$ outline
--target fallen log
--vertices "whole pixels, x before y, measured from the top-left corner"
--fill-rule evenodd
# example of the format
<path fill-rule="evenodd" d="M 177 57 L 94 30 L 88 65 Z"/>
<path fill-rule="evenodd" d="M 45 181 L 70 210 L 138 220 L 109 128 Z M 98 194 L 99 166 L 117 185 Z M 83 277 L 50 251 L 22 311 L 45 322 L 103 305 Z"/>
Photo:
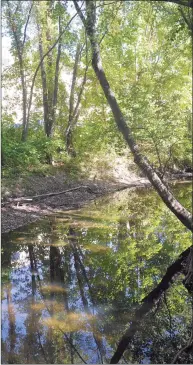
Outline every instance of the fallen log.
<path fill-rule="evenodd" d="M 83 188 L 88 190 L 92 193 L 96 194 L 89 186 L 85 186 L 83 185 L 81 186 L 80 186 L 73 188 L 58 192 L 50 193 L 49 193 L 38 195 L 27 197 L 23 197 L 11 199 L 8 201 L 4 203 L 2 203 L 2 206 L 13 203 L 30 202 L 43 198 L 60 195 L 76 190 Z"/>
<path fill-rule="evenodd" d="M 18 198 L 8 199 L 8 201 L 2 202 L 1 205 L 3 207 L 10 204 L 17 203 L 29 203 L 39 199 L 55 196 L 60 195 L 73 191 L 83 188 L 88 190 L 89 191 L 93 194 L 97 195 L 99 193 L 101 196 L 101 193 L 96 191 L 93 191 L 89 186 L 85 185 L 81 185 L 81 186 L 76 187 L 62 191 L 58 192 L 49 193 L 38 195 L 26 197 L 22 197 Z M 115 191 L 122 191 L 122 190 L 135 187 L 136 188 L 145 188 L 149 186 L 151 186 L 150 185 L 149 181 L 142 182 L 138 181 L 133 181 L 135 182 L 129 183 L 127 184 L 117 188 Z"/>

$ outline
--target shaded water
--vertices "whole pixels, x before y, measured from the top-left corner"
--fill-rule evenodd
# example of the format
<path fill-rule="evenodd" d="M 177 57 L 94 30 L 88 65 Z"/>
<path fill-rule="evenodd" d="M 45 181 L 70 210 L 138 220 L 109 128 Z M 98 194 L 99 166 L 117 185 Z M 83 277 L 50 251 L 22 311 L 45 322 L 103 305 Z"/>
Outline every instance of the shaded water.
<path fill-rule="evenodd" d="M 38 364 L 43 363 L 69 364 L 88 363 L 109 363 L 120 339 L 131 320 L 133 312 L 138 304 L 159 282 L 168 267 L 182 251 L 191 245 L 191 234 L 169 211 L 152 190 L 126 190 L 97 200 L 77 211 L 59 212 L 54 216 L 8 234 L 2 235 L 2 363 Z M 120 363 L 170 363 L 178 350 L 188 342 L 191 329 L 191 309 L 192 299 L 182 284 L 182 278 L 179 277 L 154 309 L 145 318 L 130 347 L 125 353 Z M 190 209 L 191 205 L 191 186 L 187 184 L 175 188 L 179 200 Z M 182 363 L 191 363 L 191 355 L 185 354 Z"/>

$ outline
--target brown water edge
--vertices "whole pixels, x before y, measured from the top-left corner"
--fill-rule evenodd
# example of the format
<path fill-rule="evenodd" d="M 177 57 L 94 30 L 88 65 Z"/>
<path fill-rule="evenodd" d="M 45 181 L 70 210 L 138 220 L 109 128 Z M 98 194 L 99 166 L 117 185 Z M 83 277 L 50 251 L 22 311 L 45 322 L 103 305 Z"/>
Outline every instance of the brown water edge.
<path fill-rule="evenodd" d="M 64 183 L 58 186 L 57 182 L 51 186 L 44 186 L 43 191 L 41 187 L 37 189 L 37 195 L 42 192 L 45 193 L 54 193 L 76 188 L 78 189 L 66 193 L 52 196 L 45 196 L 30 202 L 17 202 L 16 199 L 21 197 L 21 191 L 17 196 L 13 194 L 13 198 L 6 199 L 2 202 L 1 217 L 1 232 L 4 233 L 9 232 L 45 217 L 45 216 L 54 214 L 58 209 L 61 211 L 66 211 L 80 208 L 88 202 L 102 196 L 126 189 L 133 188 L 151 188 L 150 182 L 145 178 L 136 177 L 136 179 L 132 179 L 129 183 L 125 184 L 121 183 L 112 183 L 101 181 L 87 181 L 68 183 Z M 181 183 L 186 184 L 186 183 L 190 184 L 192 180 L 171 180 L 171 185 L 175 185 Z M 29 198 L 33 194 L 28 194 Z M 24 195 L 26 195 L 24 190 Z"/>

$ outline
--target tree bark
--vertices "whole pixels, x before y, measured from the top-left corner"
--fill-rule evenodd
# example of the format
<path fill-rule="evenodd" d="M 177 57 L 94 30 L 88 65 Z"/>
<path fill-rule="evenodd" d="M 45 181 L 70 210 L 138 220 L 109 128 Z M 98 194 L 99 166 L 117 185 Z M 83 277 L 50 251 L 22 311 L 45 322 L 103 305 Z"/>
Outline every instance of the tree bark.
<path fill-rule="evenodd" d="M 56 109 L 58 97 L 58 89 L 59 71 L 59 67 L 61 55 L 61 47 L 62 45 L 60 40 L 58 44 L 58 49 L 56 62 L 55 75 L 54 85 L 53 98 L 53 102 L 52 117 L 53 127 L 55 124 Z M 61 20 L 60 15 L 58 20 L 59 30 L 59 35 L 61 32 Z"/>
<path fill-rule="evenodd" d="M 192 217 L 189 211 L 184 208 L 177 200 L 164 184 L 159 177 L 152 168 L 151 165 L 145 156 L 143 156 L 139 149 L 139 148 L 134 139 L 131 131 L 124 117 L 108 81 L 102 66 L 102 63 L 100 55 L 100 51 L 96 36 L 95 23 L 96 17 L 95 13 L 96 9 L 94 0 L 90 0 L 86 2 L 86 8 L 87 18 L 86 20 L 76 0 L 73 0 L 76 9 L 85 27 L 88 36 L 90 40 L 92 52 L 92 64 L 93 68 L 102 88 L 109 105 L 114 116 L 114 118 L 118 128 L 122 134 L 134 157 L 134 161 L 144 173 L 147 177 L 166 205 L 187 228 L 193 231 L 193 226 Z"/>
<path fill-rule="evenodd" d="M 53 78 L 48 75 L 52 75 L 53 61 L 53 53 L 49 52 L 47 58 L 47 88 L 48 108 L 48 116 L 46 130 L 47 128 L 47 133 L 46 133 L 48 137 L 52 137 L 53 127 L 53 122 L 52 118 L 53 114 Z M 47 46 L 47 50 L 49 50 L 52 38 L 50 30 L 51 16 L 51 6 L 52 4 L 50 0 L 49 6 L 46 13 L 46 21 L 47 25 L 46 34 Z"/>
<path fill-rule="evenodd" d="M 27 91 L 25 78 L 23 62 L 23 58 L 20 54 L 19 65 L 20 63 L 20 71 L 22 86 L 22 96 L 23 114 L 23 120 L 22 125 L 23 127 L 22 132 L 22 136 L 21 138 L 22 142 L 25 142 L 27 138 L 28 131 L 27 114 Z"/>
<path fill-rule="evenodd" d="M 49 108 L 48 104 L 47 85 L 47 80 L 45 66 L 44 62 L 42 62 L 41 65 L 41 77 L 42 83 L 43 99 L 43 103 L 44 121 L 44 125 L 45 133 L 48 137 L 49 130 L 48 132 L 47 125 L 48 127 L 48 122 Z M 39 40 L 39 49 L 40 59 L 44 58 L 43 57 L 43 49 L 42 34 L 42 30 L 40 26 L 38 21 L 37 20 L 37 25 Z"/>
<path fill-rule="evenodd" d="M 76 53 L 74 66 L 73 73 L 71 89 L 69 104 L 69 114 L 68 123 L 65 134 L 66 136 L 66 149 L 68 154 L 74 157 L 76 156 L 76 152 L 73 145 L 73 129 L 77 123 L 79 116 L 79 108 L 82 96 L 84 89 L 86 83 L 88 66 L 87 55 L 87 39 L 86 42 L 86 65 L 85 69 L 84 74 L 78 95 L 76 104 L 74 103 L 75 89 L 77 77 L 78 67 L 78 65 L 83 47 L 81 49 L 80 44 L 77 44 L 77 48 Z"/>
<path fill-rule="evenodd" d="M 73 119 L 74 107 L 74 102 L 75 90 L 77 75 L 78 70 L 78 66 L 81 50 L 81 46 L 79 42 L 77 45 L 75 59 L 73 71 L 72 81 L 70 94 L 69 105 L 69 112 L 68 123 L 65 134 L 66 138 L 66 149 L 68 154 L 74 156 L 76 155 L 75 151 L 73 147 L 72 138 Z"/>

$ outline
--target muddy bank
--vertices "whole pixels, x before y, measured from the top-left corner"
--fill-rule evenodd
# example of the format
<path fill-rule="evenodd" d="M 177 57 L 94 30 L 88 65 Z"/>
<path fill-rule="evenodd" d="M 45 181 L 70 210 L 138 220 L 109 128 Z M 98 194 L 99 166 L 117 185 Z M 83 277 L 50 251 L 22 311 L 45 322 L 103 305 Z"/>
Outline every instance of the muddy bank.
<path fill-rule="evenodd" d="M 118 182 L 107 182 L 100 180 L 91 180 L 69 181 L 65 173 L 60 173 L 54 176 L 33 176 L 22 178 L 21 177 L 14 181 L 2 181 L 1 203 L 2 207 L 1 212 L 1 232 L 5 233 L 23 226 L 42 218 L 47 215 L 53 214 L 58 210 L 63 211 L 68 210 L 77 209 L 92 200 L 104 195 L 128 188 L 147 187 L 152 186 L 146 178 L 138 176 L 132 173 L 127 178 L 127 182 L 120 181 Z M 175 176 L 169 180 L 172 184 L 181 183 Z M 187 181 L 182 180 L 181 182 L 184 183 Z M 191 180 L 187 180 L 188 184 Z M 49 196 L 48 194 L 54 194 Z"/>
<path fill-rule="evenodd" d="M 2 202 L 1 225 L 1 229 L 2 233 L 8 232 L 35 221 L 46 216 L 54 213 L 59 210 L 65 210 L 78 209 L 86 203 L 99 197 L 120 190 L 133 187 L 143 187 L 151 185 L 146 179 L 134 177 L 127 184 L 121 183 L 112 183 L 101 181 L 92 181 L 88 180 L 73 182 L 67 182 L 62 174 L 58 176 L 38 177 L 30 177 L 26 182 L 22 181 L 18 182 L 9 189 L 4 187 Z M 54 194 L 52 197 L 45 194 Z"/>

